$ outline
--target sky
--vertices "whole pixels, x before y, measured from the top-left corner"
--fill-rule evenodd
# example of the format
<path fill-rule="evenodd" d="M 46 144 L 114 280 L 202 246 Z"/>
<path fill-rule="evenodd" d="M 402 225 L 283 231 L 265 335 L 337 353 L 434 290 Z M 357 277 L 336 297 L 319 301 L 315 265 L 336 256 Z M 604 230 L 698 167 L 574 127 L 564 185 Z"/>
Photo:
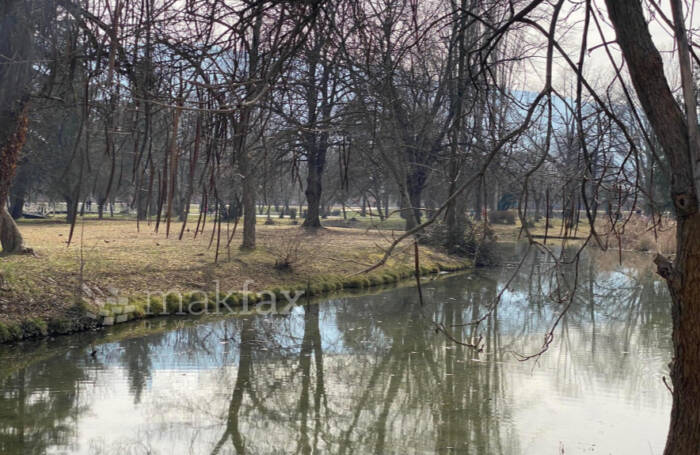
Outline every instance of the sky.
<path fill-rule="evenodd" d="M 598 88 L 605 88 L 612 79 L 615 73 L 599 32 L 596 27 L 595 22 L 591 21 L 587 46 L 589 51 L 586 56 L 587 63 L 585 73 L 588 80 Z M 574 61 L 578 61 L 581 44 L 584 18 L 582 2 L 569 1 L 560 14 L 560 23 L 556 37 L 567 51 L 570 58 Z M 674 40 L 669 27 L 658 16 L 653 18 L 648 14 L 650 33 L 664 60 L 666 74 L 672 89 L 680 89 L 680 79 Z M 544 84 L 545 65 L 544 50 L 535 58 L 523 63 L 520 68 L 521 76 L 517 82 L 522 83 L 521 89 L 535 91 L 539 91 Z M 616 65 L 620 65 L 623 59 L 615 42 L 615 32 L 609 20 L 605 0 L 593 0 L 593 7 L 599 20 L 603 36 L 608 43 Z M 555 58 L 555 65 L 553 69 L 553 83 L 557 89 L 565 90 L 567 85 L 571 86 L 574 75 L 562 57 Z M 700 41 L 700 13 L 693 2 L 685 2 L 684 9 L 687 18 L 686 25 L 691 33 L 691 43 L 696 35 Z M 546 29 L 550 26 L 547 20 L 551 16 L 551 5 L 539 9 L 543 20 L 538 24 Z M 670 2 L 662 2 L 661 9 L 667 17 L 671 18 Z M 542 37 L 529 34 L 528 39 L 544 42 Z M 647 14 L 651 9 L 649 1 L 644 1 Z"/>

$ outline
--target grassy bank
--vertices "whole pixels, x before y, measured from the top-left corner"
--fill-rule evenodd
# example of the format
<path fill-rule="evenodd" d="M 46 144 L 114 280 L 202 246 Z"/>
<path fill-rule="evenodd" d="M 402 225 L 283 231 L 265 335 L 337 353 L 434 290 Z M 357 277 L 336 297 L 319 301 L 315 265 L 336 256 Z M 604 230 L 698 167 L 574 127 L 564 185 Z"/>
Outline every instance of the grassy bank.
<path fill-rule="evenodd" d="M 0 257 L 0 342 L 14 341 L 25 338 L 67 333 L 148 316 L 148 310 L 158 314 L 179 312 L 183 306 L 192 310 L 211 309 L 222 303 L 216 301 L 217 285 L 229 305 L 240 305 L 244 299 L 253 304 L 270 293 L 282 297 L 285 290 L 301 290 L 312 296 L 344 289 L 359 289 L 381 284 L 393 283 L 413 276 L 413 248 L 410 242 L 401 245 L 386 265 L 368 274 L 359 273 L 380 259 L 384 248 L 391 240 L 391 233 L 352 228 L 328 228 L 313 232 L 289 225 L 258 226 L 258 249 L 250 252 L 239 251 L 240 233 L 236 234 L 227 249 L 224 228 L 217 259 L 215 237 L 211 245 L 210 222 L 206 234 L 195 237 L 192 231 L 186 231 L 182 240 L 178 240 L 179 224 L 167 239 L 163 231 L 155 233 L 153 227 L 143 224 L 138 233 L 134 220 L 90 220 L 77 225 L 73 244 L 67 248 L 68 228 L 65 224 L 47 221 L 21 222 L 20 227 L 28 245 L 36 250 L 36 255 Z M 468 262 L 432 249 L 421 247 L 421 274 L 462 269 L 469 266 Z"/>
<path fill-rule="evenodd" d="M 615 250 L 632 251 L 646 253 L 658 253 L 670 255 L 675 253 L 676 243 L 675 239 L 676 227 L 676 221 L 667 217 L 653 220 L 648 217 L 635 214 L 626 216 L 614 223 L 607 217 L 599 215 L 595 225 L 596 232 L 601 243 L 604 247 Z M 547 236 L 547 244 L 554 245 L 562 245 L 562 235 L 567 234 L 567 245 L 577 244 L 591 235 L 591 230 L 587 221 L 583 220 L 567 233 L 564 229 L 561 219 L 555 218 L 550 220 L 549 227 L 545 228 L 544 218 L 530 226 L 530 233 L 543 243 Z M 499 241 L 515 241 L 524 239 L 525 235 L 522 231 L 520 222 L 516 217 L 513 224 L 491 224 L 491 228 L 496 235 Z M 598 244 L 594 239 L 591 244 Z"/>

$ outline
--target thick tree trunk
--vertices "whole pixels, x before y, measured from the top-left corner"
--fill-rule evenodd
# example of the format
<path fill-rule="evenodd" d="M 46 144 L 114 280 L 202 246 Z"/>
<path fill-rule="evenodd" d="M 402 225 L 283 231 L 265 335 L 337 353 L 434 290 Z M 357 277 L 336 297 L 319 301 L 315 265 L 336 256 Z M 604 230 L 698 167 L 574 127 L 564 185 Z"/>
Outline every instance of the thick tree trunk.
<path fill-rule="evenodd" d="M 23 209 L 25 202 L 24 195 L 13 194 L 11 198 L 10 214 L 14 220 L 21 218 L 23 214 Z"/>
<path fill-rule="evenodd" d="M 21 218 L 23 214 L 23 210 L 29 191 L 31 182 L 34 177 L 34 170 L 29 168 L 26 162 L 20 162 L 18 166 L 17 172 L 13 180 L 10 191 L 10 203 L 9 212 L 15 220 Z"/>
<path fill-rule="evenodd" d="M 25 142 L 28 122 L 27 117 L 27 108 L 29 96 L 32 65 L 33 35 L 33 28 L 24 11 L 25 3 L 20 0 L 5 0 L 0 3 L 0 218 L 0 239 L 5 252 L 15 252 L 23 250 L 22 242 L 16 225 L 6 209 L 6 203 L 21 151 Z"/>
<path fill-rule="evenodd" d="M 139 182 L 136 188 L 136 212 L 137 220 L 142 221 L 147 219 L 149 203 L 149 196 L 150 194 L 149 189 L 143 186 L 143 181 L 145 178 L 145 173 L 143 173 Z"/>
<path fill-rule="evenodd" d="M 307 187 L 305 192 L 308 208 L 307 216 L 302 227 L 307 227 L 316 228 L 321 227 L 320 217 L 321 213 L 320 210 L 322 191 L 322 176 L 325 163 L 325 151 L 314 150 L 309 153 L 308 158 L 308 164 Z"/>
<path fill-rule="evenodd" d="M 673 402 L 670 426 L 665 453 L 667 455 L 697 454 L 700 448 L 700 268 L 700 213 L 679 221 L 677 255 L 674 266 L 660 258 L 656 261 L 663 276 L 670 270 L 667 277 L 673 300 L 672 308 L 674 357 L 671 367 L 671 377 L 673 385 Z"/>
<path fill-rule="evenodd" d="M 689 158 L 698 152 L 690 147 L 689 133 L 684 116 L 666 80 L 661 56 L 651 38 L 640 0 L 607 0 L 608 11 L 640 102 L 662 147 L 671 172 L 671 195 L 678 221 L 676 258 L 674 263 L 658 255 L 656 261 L 659 274 L 666 279 L 672 296 L 673 339 L 674 357 L 671 366 L 671 376 L 673 387 L 673 403 L 668 436 L 665 451 L 666 455 L 697 455 L 700 445 L 700 216 L 693 179 L 693 161 Z"/>
<path fill-rule="evenodd" d="M 406 212 L 406 230 L 409 230 L 421 223 L 422 214 L 421 210 L 422 200 L 422 193 L 427 176 L 424 171 L 419 170 L 409 175 L 406 184 L 406 188 L 408 195 L 408 208 L 411 209 Z"/>
<path fill-rule="evenodd" d="M 458 196 L 449 207 L 449 210 L 446 214 L 446 222 L 448 234 L 447 243 L 445 246 L 449 251 L 455 251 L 456 246 L 462 244 L 465 236 L 465 233 L 469 225 L 466 215 L 466 199 L 462 196 Z"/>
<path fill-rule="evenodd" d="M 9 191 L 22 148 L 25 142 L 28 123 L 26 113 L 26 105 L 22 104 L 16 111 L 7 111 L 0 113 L 0 124 L 11 132 L 0 140 L 0 242 L 4 253 L 16 253 L 24 251 L 23 240 L 15 222 L 6 207 Z"/>
<path fill-rule="evenodd" d="M 20 253 L 25 250 L 24 245 L 23 238 L 13 218 L 5 208 L 2 208 L 0 212 L 0 243 L 2 246 L 2 251 L 7 254 L 14 253 Z"/>

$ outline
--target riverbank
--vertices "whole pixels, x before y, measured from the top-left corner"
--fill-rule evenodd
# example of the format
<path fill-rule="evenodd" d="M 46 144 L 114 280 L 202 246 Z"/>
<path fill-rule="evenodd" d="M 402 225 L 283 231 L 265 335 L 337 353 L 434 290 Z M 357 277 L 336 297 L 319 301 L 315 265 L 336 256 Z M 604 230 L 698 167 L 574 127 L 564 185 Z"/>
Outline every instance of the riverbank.
<path fill-rule="evenodd" d="M 413 277 L 414 265 L 413 245 L 409 240 L 400 245 L 387 264 L 368 274 L 359 273 L 377 262 L 392 239 L 391 232 L 346 228 L 326 228 L 315 232 L 289 225 L 257 226 L 258 249 L 248 252 L 239 250 L 240 233 L 236 233 L 228 247 L 224 227 L 218 251 L 210 230 L 195 237 L 192 231 L 186 230 L 182 240 L 178 240 L 178 228 L 167 239 L 163 231 L 155 234 L 153 225 L 142 224 L 139 233 L 133 220 L 89 220 L 78 225 L 71 247 L 67 247 L 68 226 L 60 222 L 21 222 L 20 227 L 28 245 L 34 249 L 35 255 L 0 257 L 0 342 L 12 342 L 27 338 L 65 334 L 152 316 L 189 313 L 196 314 L 277 299 L 281 305 L 302 294 L 313 296 L 344 289 L 357 289 L 396 282 Z M 434 249 L 420 247 L 421 275 L 469 268 L 471 263 L 462 258 L 454 258 Z"/>

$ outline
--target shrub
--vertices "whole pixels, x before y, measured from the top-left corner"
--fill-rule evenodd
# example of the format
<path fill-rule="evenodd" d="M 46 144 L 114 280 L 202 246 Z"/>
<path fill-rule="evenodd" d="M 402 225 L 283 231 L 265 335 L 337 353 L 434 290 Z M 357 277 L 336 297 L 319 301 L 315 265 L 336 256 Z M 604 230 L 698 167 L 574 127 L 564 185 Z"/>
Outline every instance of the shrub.
<path fill-rule="evenodd" d="M 292 271 L 306 255 L 305 252 L 305 243 L 300 234 L 294 234 L 287 232 L 282 232 L 271 241 L 269 248 L 275 259 L 274 269 L 284 271 Z"/>
<path fill-rule="evenodd" d="M 292 220 L 296 220 L 297 216 L 297 209 L 295 208 L 290 208 L 289 211 L 289 215 Z"/>
<path fill-rule="evenodd" d="M 435 222 L 426 229 L 421 237 L 421 242 L 427 245 L 446 249 L 449 253 L 454 254 L 472 259 L 477 266 L 489 266 L 498 264 L 497 255 L 495 249 L 495 236 L 492 230 L 482 224 L 474 225 L 469 224 L 465 227 L 463 232 L 458 236 L 458 240 L 454 242 L 454 235 L 451 235 L 445 223 L 441 222 Z"/>
<path fill-rule="evenodd" d="M 13 338 L 11 335 L 9 330 L 5 324 L 1 323 L 0 324 L 0 343 L 4 343 L 13 340 Z"/>
<path fill-rule="evenodd" d="M 335 209 L 331 211 L 331 215 L 335 217 L 341 216 L 342 213 L 340 209 Z"/>
<path fill-rule="evenodd" d="M 29 337 L 42 336 L 46 336 L 48 332 L 47 322 L 37 318 L 32 318 L 22 321 L 21 328 L 25 335 Z"/>
<path fill-rule="evenodd" d="M 50 333 L 61 334 L 66 334 L 72 332 L 72 325 L 70 320 L 65 319 L 51 318 L 48 323 L 48 329 Z"/>
<path fill-rule="evenodd" d="M 186 307 L 186 305 L 184 297 L 175 293 L 171 293 L 166 296 L 166 300 L 165 304 L 169 314 L 177 313 L 183 311 Z"/>
<path fill-rule="evenodd" d="M 516 219 L 515 212 L 511 210 L 501 210 L 497 211 L 489 213 L 489 219 L 491 223 L 495 224 L 514 225 Z"/>
<path fill-rule="evenodd" d="M 3 343 L 13 341 L 18 341 L 22 339 L 23 332 L 19 325 L 10 323 L 6 324 L 0 323 L 0 343 Z"/>
<path fill-rule="evenodd" d="M 149 304 L 149 308 L 150 313 L 155 314 L 160 314 L 164 312 L 165 307 L 162 298 L 159 296 L 150 296 L 148 304 Z"/>

